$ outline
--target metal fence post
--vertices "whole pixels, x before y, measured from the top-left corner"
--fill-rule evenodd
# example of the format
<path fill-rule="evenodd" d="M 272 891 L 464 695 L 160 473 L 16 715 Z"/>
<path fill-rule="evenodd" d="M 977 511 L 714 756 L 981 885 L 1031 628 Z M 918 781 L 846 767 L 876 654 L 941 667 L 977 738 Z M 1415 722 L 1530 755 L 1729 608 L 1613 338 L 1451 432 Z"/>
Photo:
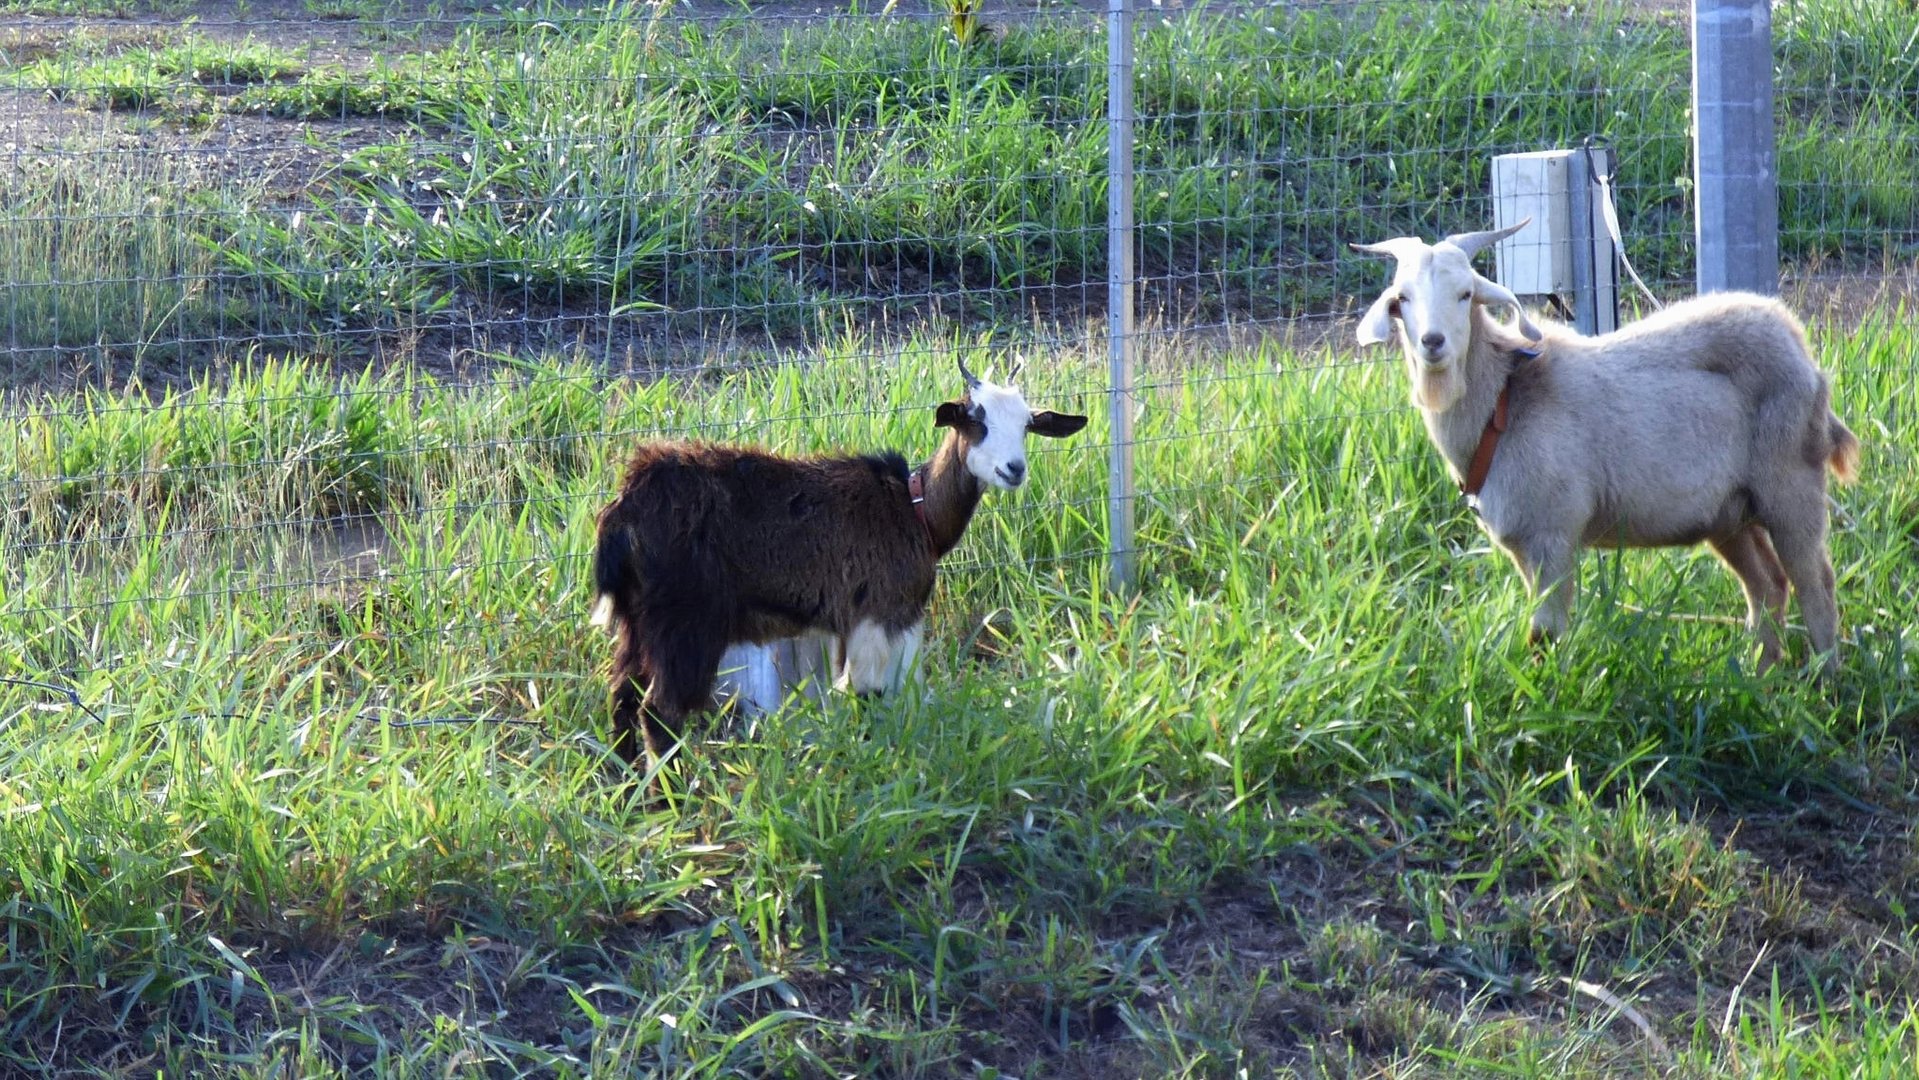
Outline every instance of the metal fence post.
<path fill-rule="evenodd" d="M 1131 592 L 1136 582 L 1134 454 L 1134 299 L 1135 281 L 1133 138 L 1134 21 L 1133 0 L 1109 0 L 1109 66 L 1108 111 L 1109 127 L 1108 200 L 1109 261 L 1109 400 L 1111 433 L 1108 514 L 1111 585 L 1117 592 Z"/>
<path fill-rule="evenodd" d="M 1778 291 L 1778 217 L 1769 0 L 1695 0 L 1693 14 L 1693 101 L 1696 172 L 1695 199 L 1697 287 L 1700 292 L 1739 289 L 1771 294 Z"/>

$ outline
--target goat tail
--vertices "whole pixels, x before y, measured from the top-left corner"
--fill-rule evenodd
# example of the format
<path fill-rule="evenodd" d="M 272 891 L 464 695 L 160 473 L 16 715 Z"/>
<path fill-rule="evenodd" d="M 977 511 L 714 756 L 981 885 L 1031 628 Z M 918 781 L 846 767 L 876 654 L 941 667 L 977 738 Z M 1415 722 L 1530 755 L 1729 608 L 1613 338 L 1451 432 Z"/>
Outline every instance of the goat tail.
<path fill-rule="evenodd" d="M 609 630 L 618 614 L 616 598 L 629 591 L 636 581 L 633 564 L 635 552 L 629 531 L 623 524 L 615 521 L 603 523 L 599 531 L 594 564 L 596 599 L 589 621 L 591 625 Z"/>
<path fill-rule="evenodd" d="M 1851 483 L 1857 479 L 1860 454 L 1860 442 L 1854 434 L 1835 414 L 1828 412 L 1826 424 L 1829 441 L 1832 447 L 1826 462 L 1841 483 Z"/>

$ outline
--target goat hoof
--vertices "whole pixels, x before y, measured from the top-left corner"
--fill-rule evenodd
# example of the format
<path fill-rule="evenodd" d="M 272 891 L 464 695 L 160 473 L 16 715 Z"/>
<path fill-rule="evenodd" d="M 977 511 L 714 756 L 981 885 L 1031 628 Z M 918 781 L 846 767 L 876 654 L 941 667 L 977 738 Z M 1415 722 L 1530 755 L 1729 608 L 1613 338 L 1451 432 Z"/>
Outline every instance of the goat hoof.
<path fill-rule="evenodd" d="M 658 771 L 644 771 L 636 767 L 628 770 L 626 777 L 616 784 L 615 795 L 631 811 L 649 814 L 670 810 L 674 804 L 686 797 L 685 785 L 675 784 L 670 792 L 665 772 Z"/>

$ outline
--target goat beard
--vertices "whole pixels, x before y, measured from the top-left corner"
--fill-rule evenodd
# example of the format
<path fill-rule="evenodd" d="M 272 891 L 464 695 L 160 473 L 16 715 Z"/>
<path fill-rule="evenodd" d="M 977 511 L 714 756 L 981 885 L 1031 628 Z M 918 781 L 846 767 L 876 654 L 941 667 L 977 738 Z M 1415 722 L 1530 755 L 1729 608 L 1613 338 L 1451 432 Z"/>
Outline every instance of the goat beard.
<path fill-rule="evenodd" d="M 1450 362 L 1443 367 L 1434 369 L 1418 361 L 1411 361 L 1412 400 L 1416 407 L 1431 413 L 1443 413 L 1452 408 L 1465 393 L 1465 381 L 1457 361 Z"/>

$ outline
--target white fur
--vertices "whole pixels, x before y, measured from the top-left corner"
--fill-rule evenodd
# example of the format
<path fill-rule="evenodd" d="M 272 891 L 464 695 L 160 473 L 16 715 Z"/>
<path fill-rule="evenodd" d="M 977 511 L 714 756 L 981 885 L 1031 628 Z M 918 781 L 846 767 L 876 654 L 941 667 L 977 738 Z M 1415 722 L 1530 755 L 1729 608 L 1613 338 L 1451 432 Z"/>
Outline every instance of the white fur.
<path fill-rule="evenodd" d="M 1742 581 L 1763 667 L 1781 656 L 1775 625 L 1783 622 L 1788 582 L 1797 593 L 1814 649 L 1833 668 L 1838 616 L 1826 538 L 1826 468 L 1848 479 L 1856 466 L 1858 441 L 1830 410 L 1827 379 L 1812 360 L 1800 323 L 1775 299 L 1721 292 L 1682 303 L 1609 334 L 1587 338 L 1552 324 L 1543 332 L 1520 312 L 1516 334 L 1481 310 L 1492 305 L 1518 306 L 1511 293 L 1473 272 L 1469 257 L 1512 230 L 1455 236 L 1432 246 L 1409 236 L 1357 249 L 1396 257 L 1395 279 L 1360 321 L 1360 344 L 1384 342 L 1397 326 L 1412 393 L 1433 442 L 1457 477 L 1464 477 L 1510 372 L 1523 361 L 1523 374 L 1511 376 L 1510 424 L 1498 444 L 1477 503 L 1484 528 L 1510 557 L 1539 603 L 1531 619 L 1534 636 L 1557 637 L 1568 627 L 1579 551 L 1584 546 L 1671 546 L 1707 541 Z"/>
<path fill-rule="evenodd" d="M 892 658 L 891 637 L 878 623 L 868 621 L 858 624 L 844 641 L 844 665 L 836 684 L 836 689 L 858 693 L 878 692 L 885 688 L 887 669 Z"/>
<path fill-rule="evenodd" d="M 753 715 L 764 715 L 775 711 L 784 703 L 785 695 L 778 663 L 778 650 L 770 645 L 736 644 L 728 647 L 720 662 L 716 677 L 714 696 L 716 700 L 734 699 L 743 712 Z"/>
<path fill-rule="evenodd" d="M 793 694 L 820 700 L 841 664 L 839 640 L 830 634 L 809 634 L 760 645 L 744 643 L 730 646 L 720 662 L 714 693 L 717 702 L 733 701 L 746 716 L 762 716 L 778 711 Z"/>
<path fill-rule="evenodd" d="M 889 634 L 872 621 L 860 624 L 845 644 L 829 634 L 811 634 L 764 644 L 737 644 L 728 648 L 719 666 L 714 695 L 717 702 L 733 701 L 747 717 L 773 714 L 795 695 L 822 701 L 830 679 L 834 691 L 897 693 L 909 679 L 918 677 L 917 661 L 924 634 L 923 620 L 901 632 Z"/>
<path fill-rule="evenodd" d="M 886 674 L 886 693 L 897 693 L 908 679 L 918 675 L 917 661 L 924 635 L 924 620 L 895 635 L 892 640 L 892 655 Z"/>
<path fill-rule="evenodd" d="M 1423 380 L 1438 381 L 1449 390 L 1451 380 L 1443 379 L 1472 344 L 1475 306 L 1507 305 L 1516 310 L 1519 330 L 1529 340 L 1540 341 L 1542 333 L 1529 319 L 1512 293 L 1473 270 L 1469 253 L 1449 240 L 1430 246 L 1416 238 L 1401 237 L 1365 249 L 1396 256 L 1395 278 L 1362 319 L 1358 336 L 1362 346 L 1383 342 L 1392 334 L 1395 321 L 1417 395 Z M 1421 402 L 1422 407 L 1446 409 L 1452 401 Z"/>
<path fill-rule="evenodd" d="M 984 484 L 1003 490 L 1011 490 L 1021 486 L 1026 476 L 1025 439 L 1031 411 L 1018 390 L 1011 386 L 1002 387 L 983 380 L 970 390 L 970 397 L 986 429 L 986 438 L 968 449 L 966 463 L 968 470 Z"/>

